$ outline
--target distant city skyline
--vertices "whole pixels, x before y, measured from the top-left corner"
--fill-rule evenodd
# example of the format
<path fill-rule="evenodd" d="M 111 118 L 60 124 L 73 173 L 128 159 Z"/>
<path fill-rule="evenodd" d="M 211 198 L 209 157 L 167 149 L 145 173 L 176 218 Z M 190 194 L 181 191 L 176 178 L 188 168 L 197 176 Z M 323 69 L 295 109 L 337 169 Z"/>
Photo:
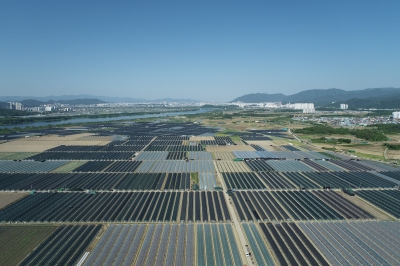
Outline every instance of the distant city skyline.
<path fill-rule="evenodd" d="M 361 1 L 307 2 L 288 1 L 276 3 L 235 1 L 222 2 L 200 1 L 159 2 L 147 1 L 119 4 L 102 2 L 76 1 L 39 2 L 29 1 L 4 1 L 0 3 L 0 96 L 25 96 L 74 95 L 87 94 L 103 96 L 141 98 L 152 100 L 163 98 L 192 99 L 202 101 L 226 102 L 248 93 L 282 93 L 288 95 L 305 90 L 336 88 L 346 90 L 357 90 L 369 88 L 400 87 L 400 51 L 397 46 L 400 41 L 400 1 Z"/>

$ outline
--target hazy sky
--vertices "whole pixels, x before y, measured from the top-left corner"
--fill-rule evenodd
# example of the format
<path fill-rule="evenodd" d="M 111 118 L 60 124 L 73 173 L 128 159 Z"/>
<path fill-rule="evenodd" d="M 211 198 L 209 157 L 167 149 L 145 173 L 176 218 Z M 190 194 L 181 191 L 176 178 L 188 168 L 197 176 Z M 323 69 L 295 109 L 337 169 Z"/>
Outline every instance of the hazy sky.
<path fill-rule="evenodd" d="M 0 95 L 33 96 L 88 94 L 108 96 L 124 96 L 151 99 L 167 97 L 178 98 L 189 98 L 208 101 L 228 101 L 244 94 L 257 92 L 290 94 L 309 89 L 338 88 L 348 90 L 381 87 L 400 87 L 400 0 L 376 1 L 363 0 L 327 1 L 194 1 L 156 1 L 152 0 L 132 1 L 64 1 L 20 1 L 2 0 L 0 4 Z"/>

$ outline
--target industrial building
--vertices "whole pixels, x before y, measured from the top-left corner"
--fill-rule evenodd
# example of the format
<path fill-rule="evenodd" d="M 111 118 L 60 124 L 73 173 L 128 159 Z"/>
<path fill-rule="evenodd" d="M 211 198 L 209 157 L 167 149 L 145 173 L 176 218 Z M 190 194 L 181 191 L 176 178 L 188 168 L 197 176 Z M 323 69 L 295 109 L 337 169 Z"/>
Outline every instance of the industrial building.
<path fill-rule="evenodd" d="M 348 108 L 348 104 L 340 104 L 340 109 L 345 110 L 349 109 Z"/>

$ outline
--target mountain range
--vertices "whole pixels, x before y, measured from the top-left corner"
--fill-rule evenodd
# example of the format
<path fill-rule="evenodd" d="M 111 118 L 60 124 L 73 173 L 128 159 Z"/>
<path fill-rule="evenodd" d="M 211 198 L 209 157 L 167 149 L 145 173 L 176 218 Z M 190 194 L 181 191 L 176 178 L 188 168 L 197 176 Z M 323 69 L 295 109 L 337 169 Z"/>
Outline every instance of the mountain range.
<path fill-rule="evenodd" d="M 367 105 L 373 104 L 374 99 L 378 98 L 381 100 L 388 99 L 400 99 L 400 88 L 370 88 L 370 89 L 347 91 L 339 89 L 323 89 L 307 90 L 291 95 L 285 95 L 280 93 L 276 94 L 261 93 L 247 94 L 230 101 L 235 102 L 239 101 L 246 103 L 274 102 L 291 103 L 310 102 L 315 104 L 324 106 L 326 105 L 330 105 L 334 102 L 347 103 L 346 101 L 350 101 L 349 104 Z M 364 107 L 367 108 L 374 108 L 374 106 Z M 400 107 L 400 101 L 397 105 Z M 364 108 L 363 106 L 358 108 Z"/>
<path fill-rule="evenodd" d="M 400 108 L 400 88 L 372 88 L 361 90 L 348 91 L 332 88 L 334 89 L 324 89 L 306 90 L 295 94 L 289 95 L 278 93 L 275 94 L 261 93 L 246 94 L 231 101 L 232 102 L 257 103 L 264 102 L 273 102 L 292 103 L 309 102 L 313 103 L 318 107 L 334 107 L 338 108 L 340 103 L 348 104 L 350 109 L 366 108 L 389 109 Z M 32 106 L 36 106 L 44 104 L 50 104 L 56 102 L 64 104 L 84 104 L 113 103 L 137 103 L 174 102 L 199 102 L 191 99 L 179 99 L 165 98 L 153 100 L 148 100 L 139 98 L 98 96 L 83 94 L 85 95 L 69 95 L 41 97 L 29 96 L 0 96 L 0 105 L 7 106 L 6 102 L 13 101 L 19 101 L 27 107 Z"/>
<path fill-rule="evenodd" d="M 340 104 L 341 103 L 348 104 L 350 110 L 351 109 L 369 109 L 373 108 L 378 109 L 400 109 L 400 93 L 396 93 L 398 94 L 393 94 L 381 97 L 371 97 L 363 99 L 357 98 L 350 99 L 346 101 L 334 103 L 335 104 L 326 105 L 326 107 L 330 107 L 339 108 Z"/>
<path fill-rule="evenodd" d="M 153 100 L 148 100 L 139 98 L 123 97 L 96 96 L 83 94 L 84 95 L 76 95 L 48 96 L 44 97 L 26 96 L 0 96 L 0 101 L 4 102 L 15 101 L 20 102 L 24 100 L 35 100 L 43 102 L 54 101 L 61 103 L 60 101 L 67 101 L 81 99 L 96 99 L 102 102 L 115 103 L 137 103 L 144 102 L 148 103 L 153 102 L 199 102 L 191 99 L 179 99 L 165 98 Z"/>

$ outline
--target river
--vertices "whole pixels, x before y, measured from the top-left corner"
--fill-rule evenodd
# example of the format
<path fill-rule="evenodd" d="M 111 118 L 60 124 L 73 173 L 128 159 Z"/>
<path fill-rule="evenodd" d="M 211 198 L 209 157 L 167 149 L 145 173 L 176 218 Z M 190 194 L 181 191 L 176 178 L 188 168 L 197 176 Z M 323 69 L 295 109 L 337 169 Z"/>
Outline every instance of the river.
<path fill-rule="evenodd" d="M 37 122 L 25 123 L 9 125 L 4 125 L 0 126 L 0 129 L 18 127 L 22 128 L 27 127 L 37 127 L 51 125 L 77 124 L 77 123 L 100 122 L 105 122 L 123 120 L 127 120 L 139 118 L 155 118 L 160 117 L 173 116 L 204 113 L 211 111 L 211 109 L 200 109 L 196 111 L 171 112 L 167 113 L 153 114 L 138 115 L 124 116 L 104 118 L 74 118 L 60 121 L 44 122 Z"/>

